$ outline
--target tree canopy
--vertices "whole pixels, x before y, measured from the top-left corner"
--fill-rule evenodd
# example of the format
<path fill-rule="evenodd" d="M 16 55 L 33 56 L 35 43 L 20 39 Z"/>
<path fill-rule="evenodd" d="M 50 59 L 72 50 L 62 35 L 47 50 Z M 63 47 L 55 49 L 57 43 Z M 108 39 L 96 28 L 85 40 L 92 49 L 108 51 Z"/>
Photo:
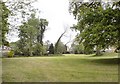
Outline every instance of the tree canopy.
<path fill-rule="evenodd" d="M 7 7 L 4 2 L 0 1 L 0 44 L 8 46 L 10 44 L 6 41 L 6 37 L 5 36 L 7 32 L 8 34 L 9 29 L 8 16 L 9 18 L 10 11 Z"/>
<path fill-rule="evenodd" d="M 11 31 L 16 31 L 17 33 L 17 30 L 15 29 L 17 29 L 19 25 L 17 24 L 24 23 L 26 20 L 27 22 L 27 19 L 31 14 L 37 10 L 37 9 L 34 8 L 31 4 L 35 2 L 35 0 L 25 1 L 27 0 L 21 0 L 23 1 L 17 0 L 15 1 L 9 0 L 5 1 L 0 1 L 0 31 L 1 29 L 0 36 L 1 36 L 0 39 L 1 40 L 0 43 L 1 44 L 8 46 L 9 46 L 9 43 L 6 39 L 6 34 L 10 34 Z"/>
<path fill-rule="evenodd" d="M 77 26 L 76 24 L 73 28 L 80 31 L 80 33 L 77 37 L 77 39 L 80 43 L 82 42 L 84 44 L 85 48 L 95 48 L 96 46 L 97 55 L 100 54 L 100 50 L 103 49 L 110 47 L 108 46 L 117 45 L 115 46 L 119 47 L 119 38 L 120 40 L 119 36 L 120 24 L 119 17 L 120 19 L 120 9 L 119 4 L 120 2 L 117 3 L 118 4 L 118 5 L 113 4 L 108 4 L 109 3 L 105 4 L 104 4 L 100 2 L 90 2 L 86 3 L 82 2 L 74 2 L 73 0 L 71 7 L 73 8 L 70 8 L 75 10 L 72 10 L 72 12 L 75 16 L 78 21 Z"/>
<path fill-rule="evenodd" d="M 36 52 L 37 55 L 42 55 L 43 50 L 42 46 L 43 48 L 42 38 L 43 40 L 43 35 L 45 30 L 45 25 L 47 24 L 42 24 L 42 29 L 41 26 L 41 18 L 40 20 L 34 16 L 36 15 L 34 13 L 33 15 L 32 13 L 31 18 L 29 18 L 27 22 L 23 23 L 23 25 L 21 25 L 19 31 L 19 35 L 20 41 L 18 42 L 22 42 L 19 47 L 20 48 L 22 53 L 24 53 L 23 49 L 24 50 L 25 49 L 29 56 L 33 56 L 33 52 L 35 54 L 34 52 Z M 42 37 L 40 36 L 40 41 L 38 41 L 38 36 L 40 35 L 42 35 Z M 45 18 L 44 20 L 47 22 L 47 21 Z M 43 29 L 43 25 L 44 27 L 44 32 Z"/>

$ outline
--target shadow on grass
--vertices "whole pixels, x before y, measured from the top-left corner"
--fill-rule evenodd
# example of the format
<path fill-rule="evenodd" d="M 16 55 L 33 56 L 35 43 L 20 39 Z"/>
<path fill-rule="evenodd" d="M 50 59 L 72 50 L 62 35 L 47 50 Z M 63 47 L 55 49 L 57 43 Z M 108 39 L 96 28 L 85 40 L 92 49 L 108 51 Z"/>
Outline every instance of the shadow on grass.
<path fill-rule="evenodd" d="M 27 57 L 62 57 L 66 55 L 58 54 L 54 54 L 56 55 L 51 54 L 50 55 L 46 55 L 38 56 L 15 56 L 10 58 L 14 58 Z M 8 58 L 8 57 L 7 56 L 7 58 Z"/>
<path fill-rule="evenodd" d="M 120 54 L 118 53 L 111 52 L 109 53 L 110 52 L 107 52 L 103 53 L 99 54 L 101 55 L 97 55 L 95 54 L 90 57 L 98 57 L 109 56 L 109 57 L 114 56 L 119 56 Z"/>
<path fill-rule="evenodd" d="M 91 62 L 96 63 L 104 64 L 109 65 L 116 65 L 120 63 L 120 58 L 103 58 L 101 59 L 97 59 L 91 60 Z"/>
<path fill-rule="evenodd" d="M 98 55 L 93 55 L 89 57 L 104 57 L 102 55 L 96 56 Z"/>

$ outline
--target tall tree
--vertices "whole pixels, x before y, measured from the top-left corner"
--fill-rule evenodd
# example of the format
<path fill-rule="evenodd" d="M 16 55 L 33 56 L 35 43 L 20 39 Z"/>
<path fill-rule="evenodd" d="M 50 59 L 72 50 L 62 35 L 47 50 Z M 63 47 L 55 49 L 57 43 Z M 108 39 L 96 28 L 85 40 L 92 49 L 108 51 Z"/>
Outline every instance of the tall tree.
<path fill-rule="evenodd" d="M 33 54 L 32 55 L 33 49 L 33 45 L 36 40 L 38 33 L 38 29 L 37 28 L 39 25 L 39 19 L 36 19 L 34 15 L 35 14 L 32 14 L 30 19 L 27 21 L 29 22 L 25 22 L 22 26 L 21 24 L 19 31 L 20 29 L 20 33 L 19 36 L 21 41 L 23 39 L 25 43 L 27 48 L 28 48 L 29 55 L 32 56 Z"/>
<path fill-rule="evenodd" d="M 45 19 L 40 19 L 40 23 L 38 28 L 40 32 L 39 33 L 37 37 L 37 41 L 42 45 L 43 45 L 43 39 L 44 33 L 46 29 L 46 26 L 48 26 L 48 21 Z"/>
<path fill-rule="evenodd" d="M 78 23 L 74 28 L 80 31 L 80 33 L 77 38 L 80 43 L 83 42 L 83 43 L 86 49 L 87 48 L 92 48 L 96 47 L 96 55 L 100 55 L 101 54 L 100 51 L 102 48 L 106 48 L 111 45 L 114 45 L 116 41 L 117 43 L 119 38 L 118 34 L 119 26 L 118 28 L 113 24 L 117 24 L 119 23 L 117 18 L 114 17 L 119 16 L 120 11 L 119 10 L 118 8 L 116 13 L 112 11 L 116 11 L 116 6 L 114 10 L 111 5 L 108 4 L 104 5 L 103 4 L 99 2 L 96 2 L 92 1 L 94 2 L 84 3 L 74 2 L 75 8 L 72 9 L 74 9 L 73 14 L 77 17 L 78 21 Z"/>
<path fill-rule="evenodd" d="M 9 27 L 9 31 L 7 35 L 8 35 L 9 38 L 10 36 L 9 40 L 13 40 L 11 38 L 13 34 L 14 36 L 13 32 L 15 32 L 19 33 L 18 28 L 19 30 L 19 26 L 28 20 L 31 14 L 37 11 L 37 9 L 36 9 L 31 5 L 37 0 L 26 0 L 28 1 L 24 0 L 5 0 L 5 4 L 10 11 L 9 18 L 8 16 Z"/>
<path fill-rule="evenodd" d="M 38 37 L 39 35 L 43 35 L 44 33 L 40 26 L 41 22 L 41 20 L 39 20 L 39 19 L 35 17 L 35 14 L 31 14 L 31 16 L 28 20 L 27 22 L 23 23 L 23 25 L 21 25 L 19 31 L 20 32 L 19 35 L 21 41 L 22 39 L 24 43 L 22 43 L 26 45 L 22 48 L 26 48 L 24 49 L 28 50 L 29 55 L 32 56 L 33 56 L 33 52 L 35 54 L 36 52 L 36 55 L 41 55 L 44 53 L 41 51 L 45 50 L 43 48 L 43 46 L 41 42 L 41 38 L 38 42 Z M 45 28 L 44 26 L 44 30 L 45 32 Z M 46 21 L 45 18 L 44 20 Z M 21 45 L 22 47 L 22 44 Z"/>
<path fill-rule="evenodd" d="M 116 37 L 117 39 L 117 43 L 116 41 L 117 45 L 117 47 L 116 51 L 117 49 L 120 54 L 120 36 L 119 38 L 120 34 L 120 18 L 119 20 L 120 16 L 120 1 L 117 2 L 116 1 L 113 5 L 114 10 L 113 11 L 115 15 L 114 18 L 114 22 L 113 20 L 114 24 L 114 25 L 117 31 Z M 115 32 L 114 31 L 114 33 L 115 33 Z"/>
<path fill-rule="evenodd" d="M 0 1 L 0 44 L 8 46 L 9 44 L 6 40 L 6 36 L 5 38 L 6 32 L 7 34 L 9 30 L 8 26 L 9 27 L 8 19 L 10 12 L 10 11 L 5 4 L 5 2 Z"/>

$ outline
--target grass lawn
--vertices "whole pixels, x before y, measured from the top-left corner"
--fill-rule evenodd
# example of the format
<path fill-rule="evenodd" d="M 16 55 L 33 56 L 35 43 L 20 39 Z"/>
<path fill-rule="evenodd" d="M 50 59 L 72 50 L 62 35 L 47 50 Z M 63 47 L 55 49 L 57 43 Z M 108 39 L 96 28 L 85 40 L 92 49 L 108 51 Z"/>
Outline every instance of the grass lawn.
<path fill-rule="evenodd" d="M 6 82 L 117 82 L 118 80 L 118 58 L 117 60 L 118 55 L 114 53 L 111 54 L 106 54 L 103 56 L 98 56 L 98 57 L 91 55 L 84 55 L 80 54 L 76 55 L 72 54 L 67 54 L 63 56 L 41 57 L 22 57 L 8 58 L 4 58 L 2 59 L 3 65 L 3 81 Z"/>

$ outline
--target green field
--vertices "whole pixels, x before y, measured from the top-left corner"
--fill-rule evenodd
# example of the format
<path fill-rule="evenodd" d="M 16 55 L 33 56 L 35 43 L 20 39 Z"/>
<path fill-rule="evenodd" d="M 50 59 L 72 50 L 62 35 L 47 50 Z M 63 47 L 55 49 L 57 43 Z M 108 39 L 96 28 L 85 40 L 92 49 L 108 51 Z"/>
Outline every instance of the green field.
<path fill-rule="evenodd" d="M 50 56 L 43 57 L 45 56 L 39 57 L 22 57 L 8 58 L 4 58 L 2 59 L 3 63 L 3 81 L 6 82 L 117 82 L 118 80 L 118 55 L 114 53 L 115 54 L 105 54 L 104 56 L 100 56 L 86 55 L 76 55 L 72 54 L 61 56 L 54 56 L 48 57 Z"/>

